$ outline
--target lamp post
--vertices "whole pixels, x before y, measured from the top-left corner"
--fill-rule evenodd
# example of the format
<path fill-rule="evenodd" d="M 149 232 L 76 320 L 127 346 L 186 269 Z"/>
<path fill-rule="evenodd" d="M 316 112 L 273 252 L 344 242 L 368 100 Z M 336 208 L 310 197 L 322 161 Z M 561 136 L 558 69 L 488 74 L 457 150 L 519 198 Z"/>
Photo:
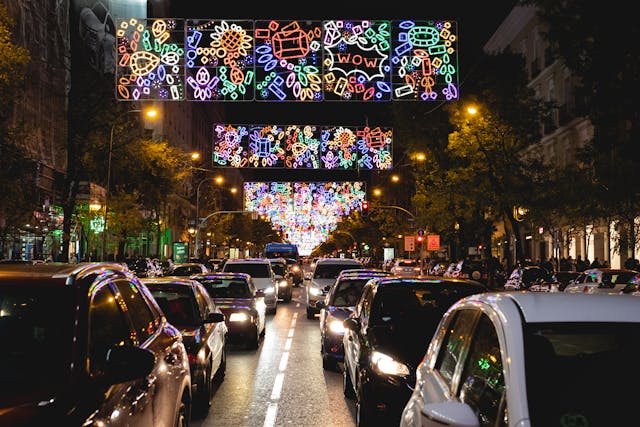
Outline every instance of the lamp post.
<path fill-rule="evenodd" d="M 106 189 L 103 209 L 104 211 L 103 232 L 101 254 L 101 260 L 105 262 L 106 253 L 107 231 L 108 231 L 107 224 L 108 207 L 110 192 L 110 182 L 113 146 L 113 140 L 116 123 L 113 123 L 110 129 L 109 148 L 108 152 L 107 173 Z M 151 108 L 145 111 L 145 115 L 150 118 L 155 118 L 158 114 L 157 110 Z M 139 109 L 126 111 L 129 113 L 138 113 L 144 111 Z"/>
<path fill-rule="evenodd" d="M 194 256 L 199 259 L 199 248 L 200 224 L 199 209 L 200 191 L 201 185 L 205 182 L 210 180 L 214 180 L 217 184 L 221 184 L 224 179 L 220 176 L 213 177 L 206 177 L 199 182 L 196 191 L 196 224 L 195 243 L 195 247 Z M 216 192 L 220 190 L 217 187 Z"/>

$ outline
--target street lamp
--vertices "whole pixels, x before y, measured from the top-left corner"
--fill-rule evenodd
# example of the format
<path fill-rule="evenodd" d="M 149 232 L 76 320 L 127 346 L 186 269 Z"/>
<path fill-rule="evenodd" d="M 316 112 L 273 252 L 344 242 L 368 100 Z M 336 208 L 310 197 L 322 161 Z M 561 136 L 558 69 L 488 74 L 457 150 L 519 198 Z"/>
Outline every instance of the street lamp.
<path fill-rule="evenodd" d="M 103 233 L 101 253 L 101 260 L 104 261 L 106 256 L 107 226 L 108 205 L 109 201 L 110 189 L 111 164 L 112 162 L 113 140 L 116 123 L 113 123 L 110 130 L 109 147 L 108 153 L 107 176 L 105 198 L 103 206 L 104 210 Z M 148 108 L 150 109 L 144 110 L 147 117 L 153 119 L 157 117 L 158 111 L 153 108 Z M 126 113 L 138 113 L 144 111 L 139 109 L 126 111 Z"/>
<path fill-rule="evenodd" d="M 205 182 L 210 180 L 214 180 L 218 186 L 224 182 L 224 178 L 221 176 L 216 176 L 214 177 L 206 177 L 199 182 L 197 187 L 196 194 L 196 221 L 195 244 L 195 250 L 194 256 L 199 258 L 199 240 L 200 222 L 199 209 L 200 191 L 201 185 Z M 216 192 L 220 190 L 216 188 Z"/>

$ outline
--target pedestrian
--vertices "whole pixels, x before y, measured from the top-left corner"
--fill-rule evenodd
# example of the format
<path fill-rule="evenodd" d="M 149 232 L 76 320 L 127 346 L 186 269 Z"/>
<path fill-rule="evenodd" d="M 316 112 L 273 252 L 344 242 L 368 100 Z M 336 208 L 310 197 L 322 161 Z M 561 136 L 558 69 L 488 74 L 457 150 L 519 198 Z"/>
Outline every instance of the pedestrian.
<path fill-rule="evenodd" d="M 595 257 L 593 262 L 590 265 L 591 268 L 601 268 L 602 266 L 600 262 L 598 257 Z"/>

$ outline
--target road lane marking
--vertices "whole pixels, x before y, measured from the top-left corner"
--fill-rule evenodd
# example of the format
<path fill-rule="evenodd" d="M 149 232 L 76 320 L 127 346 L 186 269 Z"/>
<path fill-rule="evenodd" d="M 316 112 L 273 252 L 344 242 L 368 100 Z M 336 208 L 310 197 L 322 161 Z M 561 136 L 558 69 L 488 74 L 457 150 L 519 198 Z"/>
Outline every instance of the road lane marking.
<path fill-rule="evenodd" d="M 282 372 L 286 370 L 289 354 L 289 352 L 284 352 L 281 359 L 279 367 L 279 370 Z"/>
<path fill-rule="evenodd" d="M 292 338 L 287 338 L 286 342 L 285 343 L 285 350 L 288 351 L 291 349 L 292 342 Z"/>
<path fill-rule="evenodd" d="M 275 379 L 274 384 L 271 395 L 271 399 L 274 400 L 279 400 L 281 394 L 284 378 L 284 374 L 285 373 L 281 372 L 277 374 Z"/>
<path fill-rule="evenodd" d="M 277 403 L 270 403 L 267 409 L 266 417 L 265 418 L 264 427 L 272 427 L 276 424 L 275 423 L 277 412 Z"/>

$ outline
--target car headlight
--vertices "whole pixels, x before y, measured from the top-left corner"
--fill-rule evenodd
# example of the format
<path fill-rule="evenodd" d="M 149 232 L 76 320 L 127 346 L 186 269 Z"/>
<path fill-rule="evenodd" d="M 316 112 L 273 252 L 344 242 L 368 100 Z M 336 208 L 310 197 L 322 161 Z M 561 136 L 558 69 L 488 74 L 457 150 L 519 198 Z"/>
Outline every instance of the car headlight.
<path fill-rule="evenodd" d="M 293 266 L 292 269 L 293 272 L 297 272 L 300 271 L 300 267 L 298 266 Z"/>
<path fill-rule="evenodd" d="M 385 354 L 380 352 L 374 351 L 371 356 L 371 363 L 376 370 L 381 373 L 389 375 L 403 376 L 407 376 L 410 374 L 410 370 L 406 365 L 395 360 L 391 357 Z"/>
<path fill-rule="evenodd" d="M 310 294 L 314 296 L 318 296 L 322 295 L 322 290 L 318 288 L 312 287 L 310 287 L 309 290 Z"/>
<path fill-rule="evenodd" d="M 328 327 L 329 331 L 335 334 L 344 334 L 344 328 L 343 321 L 339 319 L 333 318 L 328 321 Z"/>
<path fill-rule="evenodd" d="M 230 314 L 229 318 L 229 322 L 245 322 L 249 320 L 249 316 L 247 313 L 243 312 L 235 312 Z"/>
<path fill-rule="evenodd" d="M 288 286 L 288 282 L 285 280 L 281 280 L 278 284 L 279 287 L 284 287 Z"/>
<path fill-rule="evenodd" d="M 266 287 L 268 288 L 264 288 L 264 292 L 266 295 L 273 294 L 274 294 L 275 290 L 275 288 L 273 287 Z"/>

